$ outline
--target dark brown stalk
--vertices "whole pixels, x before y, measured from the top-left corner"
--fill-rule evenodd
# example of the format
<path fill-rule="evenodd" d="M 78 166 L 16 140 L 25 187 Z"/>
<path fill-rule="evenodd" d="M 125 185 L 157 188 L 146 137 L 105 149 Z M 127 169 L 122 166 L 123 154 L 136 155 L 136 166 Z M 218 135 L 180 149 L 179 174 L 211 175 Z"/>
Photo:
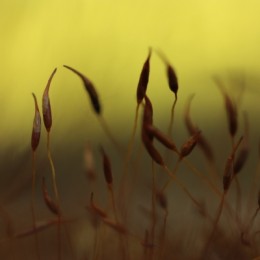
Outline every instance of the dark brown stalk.
<path fill-rule="evenodd" d="M 33 224 L 33 226 L 36 230 L 36 222 L 35 203 L 35 185 L 36 173 L 35 160 L 35 156 L 36 150 L 39 144 L 41 132 L 41 118 L 39 109 L 37 101 L 37 99 L 34 93 L 32 93 L 34 99 L 35 107 L 35 114 L 33 122 L 33 127 L 31 139 L 32 157 L 32 188 L 31 201 L 31 205 Z M 39 244 L 37 232 L 35 232 L 35 241 L 37 258 L 41 260 L 40 253 Z"/>

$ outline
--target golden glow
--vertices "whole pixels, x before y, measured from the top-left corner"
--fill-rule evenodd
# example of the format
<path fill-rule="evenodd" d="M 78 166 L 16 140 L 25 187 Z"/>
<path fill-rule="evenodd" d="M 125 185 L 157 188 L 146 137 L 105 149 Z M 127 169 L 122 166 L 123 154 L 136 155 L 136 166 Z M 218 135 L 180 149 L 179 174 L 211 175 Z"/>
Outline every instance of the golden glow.
<path fill-rule="evenodd" d="M 205 100 L 206 105 L 217 105 L 222 100 L 210 78 L 213 74 L 224 74 L 229 71 L 242 71 L 246 77 L 259 73 L 260 65 L 259 49 L 260 43 L 260 34 L 259 1 L 217 0 L 194 1 L 190 0 L 181 1 L 135 0 L 120 1 L 96 0 L 81 0 L 71 1 L 57 0 L 35 1 L 11 1 L 3 0 L 0 6 L 0 31 L 1 35 L 0 48 L 0 62 L 1 140 L 6 136 L 16 139 L 26 138 L 31 131 L 34 108 L 31 92 L 35 92 L 39 101 L 48 78 L 54 67 L 59 67 L 50 91 L 56 127 L 65 129 L 78 120 L 82 120 L 88 129 L 94 133 L 95 122 L 86 96 L 78 78 L 64 69 L 61 65 L 66 64 L 76 68 L 86 74 L 96 85 L 104 107 L 104 115 L 111 125 L 132 122 L 136 102 L 135 97 L 136 87 L 141 67 L 150 46 L 161 49 L 167 56 L 178 72 L 180 83 L 180 107 L 189 93 L 196 93 L 200 101 Z M 166 111 L 168 120 L 172 99 L 167 88 L 163 63 L 153 54 L 151 61 L 151 75 L 148 93 L 157 105 L 161 104 L 161 109 L 156 111 L 158 117 Z M 247 105 L 256 103 L 257 99 L 252 95 L 247 95 Z M 206 108 L 201 105 L 201 111 Z M 120 126 L 125 131 L 126 127 Z"/>

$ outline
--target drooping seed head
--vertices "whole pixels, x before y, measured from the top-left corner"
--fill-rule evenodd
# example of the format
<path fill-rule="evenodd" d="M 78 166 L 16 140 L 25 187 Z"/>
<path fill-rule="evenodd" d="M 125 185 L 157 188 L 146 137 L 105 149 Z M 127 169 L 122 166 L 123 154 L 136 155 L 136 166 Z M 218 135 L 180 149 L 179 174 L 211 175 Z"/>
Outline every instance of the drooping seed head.
<path fill-rule="evenodd" d="M 35 107 L 35 113 L 33 122 L 33 126 L 31 138 L 31 147 L 34 152 L 37 148 L 39 144 L 41 132 L 41 118 L 37 101 L 36 97 L 34 93 L 32 93 L 34 99 Z"/>
<path fill-rule="evenodd" d="M 93 84 L 85 75 L 73 68 L 69 66 L 66 65 L 62 65 L 66 68 L 70 70 L 80 77 L 86 90 L 89 96 L 93 109 L 97 115 L 100 115 L 102 111 L 101 106 L 99 99 L 98 93 L 97 92 Z"/>
<path fill-rule="evenodd" d="M 201 132 L 202 131 L 198 131 L 192 135 L 182 146 L 180 150 L 180 159 L 181 159 L 189 155 L 192 151 L 196 145 L 200 136 Z"/>
<path fill-rule="evenodd" d="M 59 216 L 60 214 L 60 210 L 58 206 L 49 195 L 45 184 L 45 179 L 43 176 L 42 181 L 42 190 L 45 203 L 49 210 L 54 214 Z"/>
<path fill-rule="evenodd" d="M 107 183 L 107 184 L 111 184 L 113 183 L 113 179 L 111 165 L 109 158 L 105 152 L 102 146 L 101 145 L 100 149 L 103 159 L 103 168 L 105 179 Z"/>
<path fill-rule="evenodd" d="M 247 144 L 244 144 L 242 148 L 240 150 L 237 157 L 236 157 L 234 165 L 234 174 L 238 174 L 241 171 L 245 164 L 249 155 L 249 149 Z"/>
<path fill-rule="evenodd" d="M 167 75 L 168 85 L 171 91 L 175 94 L 175 98 L 177 99 L 178 88 L 179 88 L 178 84 L 178 80 L 177 75 L 175 71 L 175 70 L 166 57 L 161 51 L 157 50 L 156 51 L 156 52 L 165 64 L 166 66 L 166 71 Z"/>
<path fill-rule="evenodd" d="M 178 153 L 176 146 L 172 140 L 171 140 L 163 133 L 158 129 L 152 125 L 147 125 L 146 127 L 146 131 L 154 137 L 162 144 L 167 148 L 174 151 Z"/>
<path fill-rule="evenodd" d="M 199 131 L 198 130 L 198 129 L 193 123 L 190 116 L 190 108 L 191 102 L 194 96 L 194 94 L 189 97 L 186 107 L 184 119 L 186 127 L 190 135 L 192 135 Z M 212 162 L 214 159 L 213 151 L 209 143 L 203 135 L 201 134 L 199 137 L 198 141 L 198 145 L 207 159 Z"/>
<path fill-rule="evenodd" d="M 52 124 L 52 114 L 49 95 L 49 90 L 51 83 L 52 80 L 57 70 L 57 68 L 55 68 L 50 77 L 48 81 L 45 89 L 43 94 L 42 101 L 42 109 L 44 124 L 47 131 L 48 132 L 50 131 Z"/>
<path fill-rule="evenodd" d="M 158 202 L 160 206 L 163 210 L 167 210 L 168 203 L 167 202 L 167 198 L 164 192 L 160 191 L 157 191 L 156 193 L 156 197 Z"/>
<path fill-rule="evenodd" d="M 138 84 L 137 89 L 137 102 L 139 105 L 142 101 L 146 93 L 147 88 L 149 80 L 150 68 L 150 63 L 151 51 L 152 51 L 150 47 L 149 50 L 148 56 L 144 64 L 140 75 Z"/>
<path fill-rule="evenodd" d="M 243 139 L 243 137 L 240 137 L 240 138 L 233 148 L 226 162 L 223 178 L 223 187 L 224 191 L 227 191 L 229 188 L 231 183 L 234 176 L 234 169 L 233 165 L 236 152 Z"/>
<path fill-rule="evenodd" d="M 237 115 L 237 109 L 235 105 L 232 101 L 228 94 L 227 94 L 224 86 L 220 79 L 216 77 L 213 78 L 213 79 L 218 86 L 224 98 L 225 106 L 227 115 L 229 132 L 232 137 L 234 137 L 237 131 L 238 126 Z"/>
<path fill-rule="evenodd" d="M 151 141 L 150 137 L 145 129 L 143 129 L 142 132 L 142 140 L 145 147 L 148 153 L 155 162 L 162 166 L 164 166 L 164 162 L 161 155 L 160 154 L 157 150 L 153 145 L 152 140 Z"/>

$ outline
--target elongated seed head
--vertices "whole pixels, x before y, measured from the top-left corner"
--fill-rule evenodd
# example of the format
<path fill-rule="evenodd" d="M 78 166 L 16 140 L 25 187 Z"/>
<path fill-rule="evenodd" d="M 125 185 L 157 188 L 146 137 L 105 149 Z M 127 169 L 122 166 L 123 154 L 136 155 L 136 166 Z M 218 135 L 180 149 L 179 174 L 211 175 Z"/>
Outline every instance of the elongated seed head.
<path fill-rule="evenodd" d="M 103 168 L 105 179 L 107 183 L 107 184 L 111 184 L 113 183 L 113 179 L 111 165 L 109 158 L 105 152 L 103 148 L 104 147 L 100 147 L 100 149 L 103 159 Z"/>
<path fill-rule="evenodd" d="M 44 124 L 47 131 L 48 132 L 50 131 L 52 124 L 52 114 L 49 95 L 49 90 L 51 83 L 52 80 L 57 70 L 56 68 L 55 68 L 50 77 L 48 81 L 45 89 L 43 94 L 42 101 L 42 109 Z"/>
<path fill-rule="evenodd" d="M 174 151 L 178 153 L 178 151 L 174 142 L 158 129 L 152 125 L 147 125 L 145 129 L 146 129 L 147 133 L 152 135 L 154 137 L 162 144 L 167 148 Z"/>
<path fill-rule="evenodd" d="M 52 213 L 56 215 L 60 215 L 60 210 L 58 206 L 49 195 L 45 184 L 45 178 L 42 178 L 42 190 L 45 203 L 48 208 Z"/>
<path fill-rule="evenodd" d="M 196 145 L 200 136 L 201 132 L 202 131 L 198 131 L 192 135 L 182 146 L 180 150 L 180 158 L 182 158 L 188 156 L 192 151 Z"/>
<path fill-rule="evenodd" d="M 192 135 L 199 131 L 198 130 L 198 129 L 194 124 L 191 119 L 190 114 L 190 108 L 191 102 L 194 96 L 194 94 L 189 97 L 185 110 L 185 112 L 184 119 L 186 127 L 190 135 Z M 198 145 L 207 159 L 212 162 L 214 159 L 213 151 L 209 143 L 203 135 L 201 133 L 198 139 Z"/>
<path fill-rule="evenodd" d="M 73 68 L 69 66 L 65 65 L 62 65 L 66 68 L 70 70 L 80 77 L 86 90 L 89 96 L 93 109 L 97 115 L 100 115 L 102 111 L 101 106 L 99 99 L 98 93 L 97 93 L 96 89 L 93 84 L 85 75 Z"/>
<path fill-rule="evenodd" d="M 150 137 L 145 130 L 144 128 L 142 131 L 142 140 L 145 147 L 148 153 L 155 162 L 162 166 L 164 166 L 164 162 L 160 154 L 157 150 L 153 145 L 152 140 L 151 141 Z"/>
<path fill-rule="evenodd" d="M 35 113 L 33 122 L 33 126 L 31 138 L 31 147 L 34 152 L 37 148 L 39 144 L 41 132 L 41 118 L 37 101 L 36 97 L 34 93 L 32 93 L 34 99 L 35 107 Z"/>
<path fill-rule="evenodd" d="M 169 63 L 167 66 L 167 71 L 168 83 L 170 90 L 174 93 L 176 98 L 177 98 L 178 86 L 178 81 L 176 73 L 172 66 Z"/>
<path fill-rule="evenodd" d="M 177 75 L 174 68 L 173 67 L 168 60 L 163 52 L 159 50 L 156 50 L 156 52 L 163 62 L 165 63 L 166 67 L 166 71 L 168 83 L 168 85 L 171 91 L 175 94 L 175 98 L 177 99 L 178 88 L 179 88 L 178 84 L 178 80 Z"/>
<path fill-rule="evenodd" d="M 150 68 L 150 63 L 151 51 L 151 47 L 149 50 L 148 56 L 144 64 L 140 75 L 138 84 L 137 89 L 137 102 L 139 105 L 142 101 L 146 93 L 147 88 L 149 80 Z"/>

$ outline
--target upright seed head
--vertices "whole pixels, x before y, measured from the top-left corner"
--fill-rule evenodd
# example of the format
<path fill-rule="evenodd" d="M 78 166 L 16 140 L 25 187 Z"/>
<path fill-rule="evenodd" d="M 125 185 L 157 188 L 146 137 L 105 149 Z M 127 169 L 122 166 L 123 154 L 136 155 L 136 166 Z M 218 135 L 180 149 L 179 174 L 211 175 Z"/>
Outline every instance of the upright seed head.
<path fill-rule="evenodd" d="M 107 184 L 111 184 L 113 183 L 113 179 L 111 165 L 110 161 L 102 146 L 100 148 L 101 153 L 103 157 L 103 168 L 105 179 L 107 183 Z"/>
<path fill-rule="evenodd" d="M 66 65 L 62 65 L 66 68 L 70 70 L 80 77 L 84 85 L 85 89 L 87 92 L 89 96 L 93 109 L 97 115 L 100 115 L 102 111 L 101 106 L 99 99 L 98 93 L 97 92 L 92 82 L 84 75 L 82 73 L 71 67 Z"/>
<path fill-rule="evenodd" d="M 35 107 L 35 114 L 33 122 L 33 126 L 31 138 L 31 147 L 34 152 L 37 148 L 39 144 L 41 131 L 41 118 L 37 101 L 36 97 L 34 93 L 32 93 L 34 99 Z"/>
<path fill-rule="evenodd" d="M 140 75 L 138 84 L 137 89 L 137 102 L 139 105 L 142 101 L 146 93 L 146 90 L 148 85 L 149 79 L 150 67 L 150 63 L 151 51 L 152 51 L 150 47 L 149 50 L 148 56 L 144 64 Z"/>
<path fill-rule="evenodd" d="M 51 83 L 52 79 L 54 76 L 57 70 L 57 68 L 55 68 L 50 77 L 48 81 L 45 89 L 43 94 L 42 101 L 42 108 L 44 124 L 47 131 L 48 132 L 50 131 L 52 124 L 52 115 L 50 102 L 49 95 L 49 90 Z"/>

